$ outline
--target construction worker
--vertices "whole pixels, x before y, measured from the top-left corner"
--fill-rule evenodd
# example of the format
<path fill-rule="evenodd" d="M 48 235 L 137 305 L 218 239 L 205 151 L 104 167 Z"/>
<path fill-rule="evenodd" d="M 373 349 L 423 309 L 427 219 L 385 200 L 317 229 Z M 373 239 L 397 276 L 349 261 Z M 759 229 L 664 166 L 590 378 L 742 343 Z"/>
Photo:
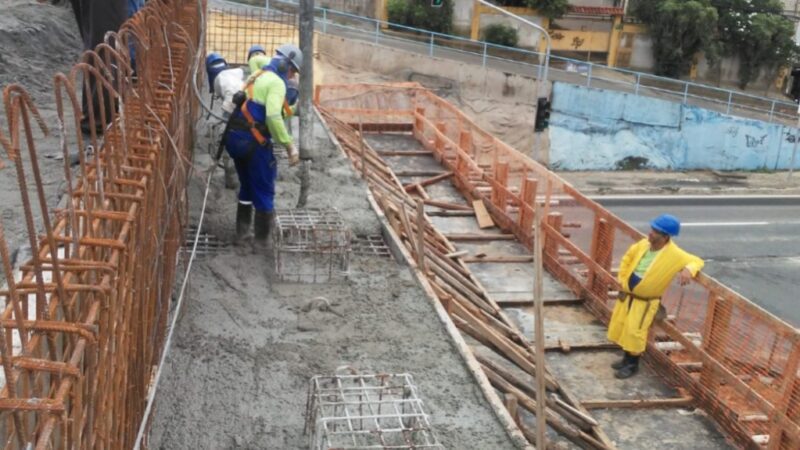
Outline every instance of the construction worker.
<path fill-rule="evenodd" d="M 681 249 L 673 240 L 680 232 L 680 221 L 672 215 L 663 214 L 650 222 L 651 230 L 647 238 L 632 245 L 622 258 L 618 274 L 618 280 L 621 286 L 619 298 L 614 308 L 608 330 L 608 338 L 622 347 L 624 354 L 622 360 L 611 365 L 616 370 L 615 377 L 625 379 L 635 374 L 638 370 L 639 359 L 646 347 L 648 333 L 654 319 L 661 308 L 660 299 L 676 275 L 680 274 L 680 285 L 686 285 L 704 266 L 703 260 Z"/>
<path fill-rule="evenodd" d="M 105 34 L 110 31 L 117 31 L 128 17 L 138 9 L 140 3 L 132 0 L 70 0 L 83 44 L 83 50 L 93 50 L 96 46 L 104 41 Z M 102 134 L 104 130 L 101 123 L 99 92 L 98 82 L 94 77 L 90 77 L 89 86 L 83 85 L 81 128 L 84 134 L 91 134 L 89 115 L 93 114 L 95 125 L 95 133 Z M 112 100 L 110 92 L 104 89 L 103 95 L 106 120 L 108 120 L 111 109 L 116 106 Z"/>
<path fill-rule="evenodd" d="M 248 235 L 252 223 L 257 247 L 264 248 L 274 220 L 274 192 L 277 175 L 277 164 L 273 151 L 274 142 L 286 147 L 290 167 L 299 163 L 299 155 L 283 120 L 286 110 L 290 110 L 286 97 L 289 80 L 299 74 L 303 56 L 299 48 L 290 44 L 282 46 L 284 52 L 269 60 L 261 46 L 253 46 L 248 53 L 248 64 L 253 72 L 244 84 L 244 96 L 236 99 L 238 105 L 230 117 L 229 130 L 225 138 L 225 148 L 234 161 L 240 184 L 236 217 L 236 237 L 238 242 Z"/>
<path fill-rule="evenodd" d="M 243 85 L 245 73 L 243 69 L 239 67 L 230 67 L 225 59 L 219 54 L 214 52 L 209 54 L 206 59 L 206 68 L 208 79 L 209 91 L 212 95 L 212 106 L 214 99 L 221 99 L 222 117 L 227 121 L 233 113 L 236 107 L 233 100 L 235 94 L 240 91 Z M 224 154 L 220 151 L 219 153 L 224 171 L 225 187 L 229 189 L 236 189 L 239 187 L 236 171 L 228 154 Z"/>

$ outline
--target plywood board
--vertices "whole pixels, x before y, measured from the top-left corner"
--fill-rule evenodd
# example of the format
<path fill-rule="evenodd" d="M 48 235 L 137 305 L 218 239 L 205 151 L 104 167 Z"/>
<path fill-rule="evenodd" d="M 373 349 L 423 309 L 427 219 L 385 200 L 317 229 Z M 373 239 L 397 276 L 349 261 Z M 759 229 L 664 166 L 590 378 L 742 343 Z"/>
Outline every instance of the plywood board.
<path fill-rule="evenodd" d="M 478 199 L 478 200 L 473 201 L 473 210 L 474 208 L 476 218 L 481 229 L 490 228 L 495 226 L 482 200 Z"/>

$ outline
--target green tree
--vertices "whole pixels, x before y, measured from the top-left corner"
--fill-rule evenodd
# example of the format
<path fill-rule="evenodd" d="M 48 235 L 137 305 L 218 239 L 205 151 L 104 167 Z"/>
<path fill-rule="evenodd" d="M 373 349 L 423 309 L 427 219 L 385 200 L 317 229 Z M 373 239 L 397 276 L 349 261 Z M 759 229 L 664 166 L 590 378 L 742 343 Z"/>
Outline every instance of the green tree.
<path fill-rule="evenodd" d="M 486 27 L 483 32 L 483 39 L 487 42 L 508 47 L 516 47 L 518 42 L 518 32 L 514 27 L 504 24 L 491 24 Z"/>
<path fill-rule="evenodd" d="M 656 63 L 656 74 L 677 77 L 688 72 L 693 58 L 697 52 L 704 51 L 713 62 L 716 52 L 716 31 L 718 19 L 717 10 L 711 5 L 710 0 L 633 0 L 630 11 L 647 25 L 653 44 L 653 52 Z"/>
<path fill-rule="evenodd" d="M 525 0 L 528 6 L 535 9 L 545 16 L 551 19 L 562 17 L 568 10 L 569 4 L 568 0 Z"/>
<path fill-rule="evenodd" d="M 793 23 L 782 15 L 783 5 L 780 0 L 710 0 L 719 12 L 719 38 L 724 55 L 738 56 L 740 61 L 739 76 L 740 87 L 744 89 L 751 80 L 756 79 L 761 68 L 774 69 L 790 63 L 797 56 L 797 48 L 793 40 Z"/>
<path fill-rule="evenodd" d="M 551 19 L 563 16 L 568 10 L 569 4 L 568 0 L 498 0 L 494 2 L 500 6 L 509 7 L 527 7 L 535 9 L 543 15 Z"/>
<path fill-rule="evenodd" d="M 432 0 L 390 0 L 387 7 L 389 22 L 396 23 L 402 25 L 448 34 L 452 32 L 453 4 L 454 0 L 444 0 L 442 7 L 432 7 Z"/>

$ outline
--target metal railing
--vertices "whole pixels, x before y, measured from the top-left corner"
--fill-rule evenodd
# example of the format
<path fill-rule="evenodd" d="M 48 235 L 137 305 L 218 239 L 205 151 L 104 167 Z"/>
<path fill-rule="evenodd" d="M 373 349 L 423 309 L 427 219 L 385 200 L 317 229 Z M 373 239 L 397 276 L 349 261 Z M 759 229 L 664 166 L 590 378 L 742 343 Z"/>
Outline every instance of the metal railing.
<path fill-rule="evenodd" d="M 553 72 L 551 80 L 590 87 L 628 92 L 638 96 L 652 97 L 715 110 L 724 113 L 762 120 L 769 123 L 776 122 L 795 125 L 797 103 L 753 95 L 738 91 L 685 81 L 558 56 L 551 56 L 550 67 Z M 514 48 L 416 28 L 327 8 L 316 7 L 317 29 L 323 33 L 339 35 L 412 51 L 430 56 L 455 59 L 522 75 L 530 75 L 532 66 L 537 70 L 537 79 L 542 77 L 544 54 L 536 51 Z M 298 2 L 289 0 L 269 0 L 264 5 L 269 8 L 295 8 Z"/>

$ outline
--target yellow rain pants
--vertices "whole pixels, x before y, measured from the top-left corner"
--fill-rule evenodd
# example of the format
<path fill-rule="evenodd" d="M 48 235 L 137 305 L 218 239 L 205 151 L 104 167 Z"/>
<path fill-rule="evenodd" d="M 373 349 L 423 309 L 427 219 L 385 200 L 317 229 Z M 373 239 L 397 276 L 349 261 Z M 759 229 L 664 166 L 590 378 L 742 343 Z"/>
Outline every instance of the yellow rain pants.
<path fill-rule="evenodd" d="M 621 260 L 618 277 L 619 282 L 624 291 L 633 293 L 616 302 L 609 325 L 608 339 L 620 345 L 625 351 L 635 355 L 642 353 L 646 347 L 648 333 L 660 305 L 658 298 L 662 296 L 676 275 L 684 268 L 688 268 L 693 277 L 705 266 L 703 260 L 681 249 L 671 239 L 661 250 L 643 276 L 639 284 L 631 292 L 628 281 L 639 261 L 650 247 L 648 239 L 643 239 L 630 247 Z"/>

